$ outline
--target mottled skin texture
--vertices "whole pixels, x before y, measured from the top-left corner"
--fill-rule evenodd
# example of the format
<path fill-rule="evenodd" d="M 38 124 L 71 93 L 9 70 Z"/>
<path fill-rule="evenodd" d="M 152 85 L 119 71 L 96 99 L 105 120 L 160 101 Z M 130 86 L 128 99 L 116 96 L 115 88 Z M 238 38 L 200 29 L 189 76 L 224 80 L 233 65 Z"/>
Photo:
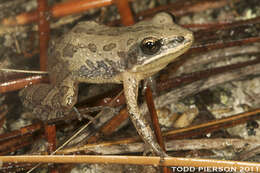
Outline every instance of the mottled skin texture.
<path fill-rule="evenodd" d="M 155 137 L 147 121 L 140 113 L 137 103 L 138 87 L 140 80 L 147 78 L 162 69 L 169 63 L 173 61 L 190 47 L 193 41 L 193 36 L 191 32 L 175 24 L 169 14 L 165 13 L 159 13 L 150 20 L 140 22 L 130 27 L 110 27 L 92 22 L 82 22 L 77 25 L 57 42 L 51 45 L 48 62 L 48 69 L 50 76 L 51 84 L 40 84 L 29 87 L 21 91 L 20 95 L 25 106 L 31 108 L 37 117 L 43 120 L 52 119 L 65 116 L 71 111 L 77 100 L 78 86 L 78 82 L 97 83 L 123 83 L 128 110 L 131 119 L 138 132 L 145 142 L 149 144 L 155 153 L 162 156 L 165 155 L 156 141 Z M 155 44 L 155 47 L 148 45 Z"/>

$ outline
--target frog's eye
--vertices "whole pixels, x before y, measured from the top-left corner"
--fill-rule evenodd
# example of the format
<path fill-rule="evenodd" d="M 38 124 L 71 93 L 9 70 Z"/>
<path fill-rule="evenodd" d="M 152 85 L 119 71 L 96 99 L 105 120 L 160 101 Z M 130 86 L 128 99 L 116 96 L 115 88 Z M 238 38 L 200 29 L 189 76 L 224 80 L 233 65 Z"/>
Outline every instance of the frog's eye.
<path fill-rule="evenodd" d="M 142 51 L 143 51 L 144 54 L 152 55 L 158 52 L 161 46 L 161 44 L 160 40 L 157 39 L 152 37 L 148 37 L 148 38 L 143 39 L 140 46 Z"/>

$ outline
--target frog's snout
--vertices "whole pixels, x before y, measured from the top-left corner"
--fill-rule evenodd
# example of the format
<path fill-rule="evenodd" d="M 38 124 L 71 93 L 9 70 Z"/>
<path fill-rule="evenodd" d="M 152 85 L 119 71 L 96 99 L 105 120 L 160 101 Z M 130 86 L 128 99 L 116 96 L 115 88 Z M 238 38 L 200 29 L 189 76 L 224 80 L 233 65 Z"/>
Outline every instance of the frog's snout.
<path fill-rule="evenodd" d="M 185 37 L 186 43 L 190 45 L 194 42 L 194 36 L 192 32 L 190 31 L 189 30 Z"/>

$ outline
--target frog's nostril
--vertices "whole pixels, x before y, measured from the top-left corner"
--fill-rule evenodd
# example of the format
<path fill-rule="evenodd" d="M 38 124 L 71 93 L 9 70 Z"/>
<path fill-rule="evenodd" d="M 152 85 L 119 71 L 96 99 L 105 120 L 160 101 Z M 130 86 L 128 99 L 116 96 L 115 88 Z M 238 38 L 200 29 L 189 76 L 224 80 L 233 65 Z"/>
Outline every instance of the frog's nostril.
<path fill-rule="evenodd" d="M 176 41 L 180 43 L 184 41 L 186 39 L 182 36 L 178 36 L 176 39 Z"/>
<path fill-rule="evenodd" d="M 179 44 L 183 42 L 184 42 L 185 38 L 182 36 L 177 36 L 179 37 L 175 37 L 173 40 L 169 41 L 174 44 Z"/>

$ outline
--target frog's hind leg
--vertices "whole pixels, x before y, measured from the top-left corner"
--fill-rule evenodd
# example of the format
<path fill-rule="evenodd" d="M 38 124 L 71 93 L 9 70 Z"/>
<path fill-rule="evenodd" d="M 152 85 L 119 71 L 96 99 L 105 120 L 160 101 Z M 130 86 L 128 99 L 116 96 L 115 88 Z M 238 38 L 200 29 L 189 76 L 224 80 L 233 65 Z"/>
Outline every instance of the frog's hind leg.
<path fill-rule="evenodd" d="M 71 82 L 71 80 L 66 80 L 67 79 L 64 80 L 58 84 L 54 85 L 46 84 L 39 84 L 30 86 L 20 91 L 19 95 L 22 101 L 23 105 L 31 110 L 36 117 L 42 120 L 48 120 L 52 119 L 61 118 L 67 115 L 71 111 L 77 100 L 78 87 L 75 84 L 75 82 Z"/>
<path fill-rule="evenodd" d="M 53 86 L 49 84 L 37 84 L 25 88 L 19 92 L 19 95 L 24 106 L 30 110 L 32 110 L 32 113 L 38 118 L 42 120 L 46 120 L 51 119 L 51 118 L 53 114 L 57 114 L 57 111 L 61 109 L 61 107 L 59 103 L 59 98 L 60 96 L 58 90 Z"/>
<path fill-rule="evenodd" d="M 137 102 L 138 88 L 139 81 L 133 76 L 131 74 L 127 73 L 128 74 L 123 74 L 123 78 L 124 92 L 126 99 L 128 111 L 130 118 L 142 139 L 150 146 L 157 155 L 163 157 L 168 155 L 161 149 L 161 148 L 157 142 L 157 141 L 153 132 L 148 122 L 145 118 L 145 117 L 141 115 L 138 106 Z"/>

